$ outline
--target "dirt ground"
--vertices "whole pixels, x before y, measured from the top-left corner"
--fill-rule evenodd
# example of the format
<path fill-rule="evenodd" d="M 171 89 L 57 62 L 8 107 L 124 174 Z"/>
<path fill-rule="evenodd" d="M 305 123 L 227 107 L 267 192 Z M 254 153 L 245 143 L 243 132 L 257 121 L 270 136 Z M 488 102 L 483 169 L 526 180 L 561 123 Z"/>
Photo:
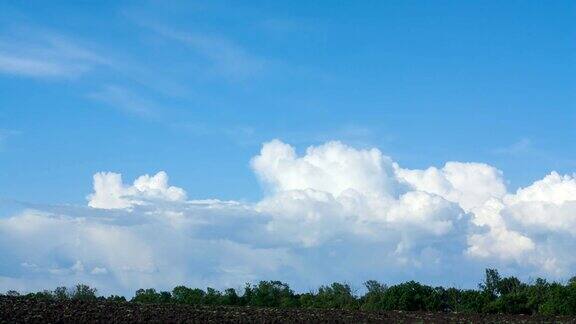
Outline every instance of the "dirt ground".
<path fill-rule="evenodd" d="M 116 322 L 191 323 L 448 323 L 576 323 L 576 317 L 549 317 L 518 315 L 490 315 L 414 312 L 389 311 L 385 312 L 372 312 L 333 310 L 301 309 L 282 309 L 239 307 L 217 307 L 178 305 L 125 303 L 101 301 L 93 302 L 69 301 L 60 302 L 56 301 L 41 301 L 23 297 L 14 297 L 0 296 L 0 323 L 112 323 Z"/>

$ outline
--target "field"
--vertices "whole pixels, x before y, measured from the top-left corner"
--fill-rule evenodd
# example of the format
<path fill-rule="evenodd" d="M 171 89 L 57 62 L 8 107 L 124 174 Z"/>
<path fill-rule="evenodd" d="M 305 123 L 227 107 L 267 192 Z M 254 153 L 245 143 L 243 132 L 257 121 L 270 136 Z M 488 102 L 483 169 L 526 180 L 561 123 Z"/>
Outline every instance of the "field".
<path fill-rule="evenodd" d="M 302 323 L 471 323 L 576 323 L 576 317 L 552 317 L 517 315 L 489 315 L 392 311 L 384 312 L 370 312 L 335 310 L 259 308 L 247 307 L 205 306 L 195 306 L 164 304 L 146 304 L 123 302 L 97 301 L 88 302 L 75 300 L 61 301 L 53 301 L 41 300 L 25 297 L 18 297 L 0 296 L 0 323 L 67 323 L 90 322 L 174 322 L 197 323 L 279 323 L 283 322 Z"/>

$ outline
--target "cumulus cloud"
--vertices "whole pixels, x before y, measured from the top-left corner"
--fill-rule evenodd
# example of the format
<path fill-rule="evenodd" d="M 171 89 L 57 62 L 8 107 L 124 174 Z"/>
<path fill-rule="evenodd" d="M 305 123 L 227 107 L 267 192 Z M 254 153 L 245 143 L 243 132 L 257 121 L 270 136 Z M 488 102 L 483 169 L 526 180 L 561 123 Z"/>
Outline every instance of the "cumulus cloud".
<path fill-rule="evenodd" d="M 146 204 L 150 200 L 155 200 L 175 202 L 186 200 L 186 194 L 184 190 L 180 188 L 172 186 L 168 186 L 168 175 L 162 171 L 153 176 L 145 175 L 138 177 L 130 187 L 123 184 L 121 175 L 113 172 L 101 172 L 94 175 L 94 193 L 88 196 L 89 201 L 88 204 L 90 207 L 106 209 L 116 209 L 129 208 L 138 205 Z"/>
<path fill-rule="evenodd" d="M 438 196 L 422 191 L 415 191 L 401 183 L 395 173 L 397 166 L 390 158 L 385 156 L 378 149 L 364 150 L 357 150 L 338 142 L 329 142 L 321 146 L 308 148 L 304 156 L 298 157 L 292 147 L 279 141 L 272 141 L 264 145 L 259 155 L 252 160 L 252 166 L 255 172 L 272 194 L 257 205 L 259 211 L 274 216 L 268 226 L 269 230 L 288 237 L 307 246 L 321 244 L 324 240 L 348 234 L 356 236 L 360 239 L 378 240 L 393 231 L 398 233 L 402 238 L 393 249 L 399 251 L 426 235 L 437 236 L 445 235 L 460 226 L 459 222 L 463 220 L 462 211 L 454 204 Z"/>
<path fill-rule="evenodd" d="M 506 193 L 500 200 L 492 199 L 479 208 L 475 210 L 475 222 L 480 225 L 486 225 L 490 228 L 489 232 L 483 235 L 477 234 L 470 237 L 471 246 L 467 252 L 482 257 L 495 257 L 506 260 L 514 260 L 520 264 L 531 264 L 540 269 L 551 274 L 566 275 L 573 271 L 576 258 L 566 252 L 566 247 L 576 243 L 576 181 L 573 175 L 560 175 L 554 172 L 524 188 L 520 188 L 514 193 Z"/>
<path fill-rule="evenodd" d="M 30 209 L 0 220 L 0 254 L 7 256 L 0 282 L 1 288 L 42 289 L 50 285 L 86 282 L 99 287 L 101 291 L 131 293 L 139 287 L 170 288 L 181 283 L 194 286 L 237 287 L 244 282 L 265 279 L 287 280 L 298 289 L 305 289 L 334 280 L 346 280 L 356 283 L 369 279 L 392 280 L 422 279 L 432 283 L 447 284 L 476 282 L 483 266 L 503 266 L 521 276 L 545 276 L 562 279 L 576 269 L 576 259 L 568 249 L 576 243 L 576 176 L 553 173 L 512 193 L 506 187 L 503 172 L 485 163 L 447 162 L 444 166 L 418 170 L 403 168 L 377 149 L 357 149 L 338 142 L 330 142 L 309 148 L 300 156 L 291 145 L 275 140 L 263 145 L 261 151 L 251 161 L 252 168 L 265 189 L 264 198 L 254 203 L 216 200 L 190 200 L 182 188 L 171 186 L 166 172 L 137 177 L 131 184 L 125 184 L 120 174 L 105 172 L 95 174 L 93 193 L 88 196 L 88 207 L 68 206 L 44 210 Z"/>
<path fill-rule="evenodd" d="M 275 191 L 310 189 L 320 190 L 337 196 L 346 190 L 351 189 L 365 195 L 389 195 L 394 194 L 397 184 L 394 175 L 393 162 L 376 149 L 366 150 L 357 150 L 337 142 L 330 142 L 317 147 L 309 147 L 303 157 L 297 157 L 293 147 L 277 140 L 264 144 L 260 154 L 252 160 L 252 167 L 261 180 Z"/>
<path fill-rule="evenodd" d="M 449 162 L 441 169 L 431 167 L 425 170 L 419 170 L 397 169 L 397 176 L 402 180 L 414 187 L 417 190 L 428 192 L 438 195 L 448 200 L 459 204 L 463 209 L 468 211 L 483 205 L 491 198 L 502 198 L 506 193 L 506 188 L 502 179 L 502 175 L 500 171 L 493 167 L 482 163 L 471 163 Z"/>

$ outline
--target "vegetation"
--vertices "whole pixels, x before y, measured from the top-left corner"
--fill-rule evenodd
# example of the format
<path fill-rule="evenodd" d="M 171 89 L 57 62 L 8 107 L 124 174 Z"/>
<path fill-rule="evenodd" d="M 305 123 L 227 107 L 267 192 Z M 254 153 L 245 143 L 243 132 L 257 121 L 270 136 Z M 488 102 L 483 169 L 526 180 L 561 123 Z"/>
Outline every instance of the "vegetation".
<path fill-rule="evenodd" d="M 86 285 L 82 284 L 78 284 L 72 289 L 65 287 L 58 287 L 53 291 L 48 291 L 46 290 L 41 292 L 33 293 L 26 295 L 28 297 L 33 297 L 38 299 L 51 300 L 71 300 L 92 301 L 97 299 L 97 290 Z M 16 296 L 21 295 L 17 292 L 12 290 L 7 292 L 7 295 Z M 110 300 L 118 300 L 119 296 L 110 296 Z M 125 297 L 120 297 L 123 298 L 125 301 Z"/>
<path fill-rule="evenodd" d="M 175 287 L 171 292 L 152 289 L 139 289 L 130 301 L 134 303 L 149 304 L 175 304 L 225 306 L 251 306 L 258 307 L 356 310 L 391 310 L 468 313 L 565 315 L 576 315 L 576 276 L 564 284 L 554 282 L 550 283 L 543 279 L 537 279 L 531 283 L 524 283 L 514 277 L 501 277 L 496 269 L 487 269 L 484 281 L 475 289 L 459 289 L 428 286 L 412 281 L 390 286 L 372 280 L 365 283 L 366 293 L 358 297 L 348 284 L 338 283 L 320 287 L 317 291 L 299 294 L 294 292 L 287 284 L 279 281 L 262 281 L 255 285 L 247 284 L 241 294 L 231 288 L 221 292 L 213 288 L 201 289 L 182 286 Z M 125 298 L 120 296 L 96 297 L 96 290 L 85 285 L 78 285 L 73 289 L 59 287 L 54 290 L 28 294 L 27 296 L 41 299 L 60 300 L 108 300 L 114 302 L 126 302 Z M 16 291 L 8 291 L 6 295 L 19 296 Z"/>

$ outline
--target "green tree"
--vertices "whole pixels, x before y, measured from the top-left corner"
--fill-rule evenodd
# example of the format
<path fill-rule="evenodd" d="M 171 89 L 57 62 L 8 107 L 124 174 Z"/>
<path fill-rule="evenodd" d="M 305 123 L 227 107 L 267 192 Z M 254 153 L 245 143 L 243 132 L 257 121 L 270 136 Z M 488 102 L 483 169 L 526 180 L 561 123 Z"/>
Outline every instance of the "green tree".
<path fill-rule="evenodd" d="M 96 288 L 92 288 L 87 285 L 83 284 L 78 284 L 75 288 L 70 295 L 71 298 L 77 300 L 89 301 L 93 301 L 97 299 L 97 290 Z"/>
<path fill-rule="evenodd" d="M 280 307 L 296 307 L 298 304 L 298 300 L 293 291 L 289 287 L 288 285 L 279 281 L 260 281 L 258 285 L 253 286 L 248 284 L 245 287 L 244 297 L 248 305 L 253 306 Z"/>
<path fill-rule="evenodd" d="M 414 281 L 411 281 L 401 284 L 389 287 L 386 293 L 383 304 L 385 310 L 404 310 L 408 311 L 427 310 L 433 310 L 429 307 L 440 307 L 437 305 L 440 301 L 434 299 L 434 290 L 432 287 L 426 286 Z"/>
<path fill-rule="evenodd" d="M 339 283 L 335 282 L 328 286 L 321 286 L 315 298 L 314 306 L 318 308 L 341 309 L 359 309 L 359 304 L 356 298 L 352 292 L 351 287 L 347 284 Z"/>
<path fill-rule="evenodd" d="M 58 287 L 54 290 L 53 295 L 56 300 L 57 300 L 61 301 L 70 299 L 70 293 L 66 287 Z"/>
<path fill-rule="evenodd" d="M 241 299 L 238 295 L 235 289 L 231 288 L 229 288 L 225 290 L 221 300 L 223 305 L 241 305 Z"/>
<path fill-rule="evenodd" d="M 540 308 L 545 301 L 550 287 L 549 283 L 545 279 L 537 278 L 533 284 L 527 287 L 527 306 L 531 314 L 535 314 L 539 312 Z"/>
<path fill-rule="evenodd" d="M 374 280 L 370 280 L 363 283 L 367 290 L 367 293 L 362 297 L 360 301 L 362 310 L 380 310 L 384 309 L 383 303 L 385 296 L 385 294 L 388 288 L 385 284 L 382 284 Z"/>
<path fill-rule="evenodd" d="M 520 291 L 524 288 L 524 286 L 517 277 L 508 277 L 500 279 L 497 283 L 497 291 L 498 295 L 505 295 L 513 293 L 516 293 Z"/>
<path fill-rule="evenodd" d="M 45 290 L 43 291 L 34 293 L 30 293 L 25 296 L 34 299 L 47 301 L 50 300 L 54 300 L 55 298 L 52 292 L 47 290 Z"/>
<path fill-rule="evenodd" d="M 12 297 L 16 297 L 20 296 L 20 293 L 18 291 L 14 290 L 9 290 L 6 292 L 6 296 Z"/>
<path fill-rule="evenodd" d="M 456 303 L 455 311 L 459 312 L 472 313 L 480 313 L 484 310 L 485 306 L 489 301 L 485 293 L 481 291 L 473 290 L 463 290 L 458 292 L 459 298 L 457 305 Z"/>
<path fill-rule="evenodd" d="M 169 292 L 164 292 L 160 293 L 156 292 L 156 289 L 152 288 L 146 289 L 137 289 L 136 294 L 132 300 L 133 302 L 140 303 L 148 303 L 153 304 L 169 302 L 167 301 L 168 296 L 172 297 Z"/>
<path fill-rule="evenodd" d="M 203 290 L 196 288 L 192 289 L 184 286 L 178 286 L 173 289 L 172 294 L 173 298 L 176 303 L 195 305 L 199 305 L 203 304 L 205 294 L 206 294 Z"/>
<path fill-rule="evenodd" d="M 576 315 L 576 290 L 574 286 L 570 285 L 565 286 L 558 283 L 554 283 L 549 286 L 548 293 L 543 304 L 539 307 L 539 313 L 546 315 Z"/>
<path fill-rule="evenodd" d="M 113 302 L 126 302 L 126 298 L 123 296 L 114 295 L 111 295 L 105 299 L 108 301 Z"/>
<path fill-rule="evenodd" d="M 480 289 L 492 300 L 498 296 L 498 289 L 500 281 L 500 275 L 496 269 L 485 269 L 485 279 L 483 283 L 479 285 Z"/>
<path fill-rule="evenodd" d="M 208 305 L 220 305 L 222 302 L 222 294 L 221 292 L 210 287 L 208 287 L 204 296 L 203 304 Z"/>

